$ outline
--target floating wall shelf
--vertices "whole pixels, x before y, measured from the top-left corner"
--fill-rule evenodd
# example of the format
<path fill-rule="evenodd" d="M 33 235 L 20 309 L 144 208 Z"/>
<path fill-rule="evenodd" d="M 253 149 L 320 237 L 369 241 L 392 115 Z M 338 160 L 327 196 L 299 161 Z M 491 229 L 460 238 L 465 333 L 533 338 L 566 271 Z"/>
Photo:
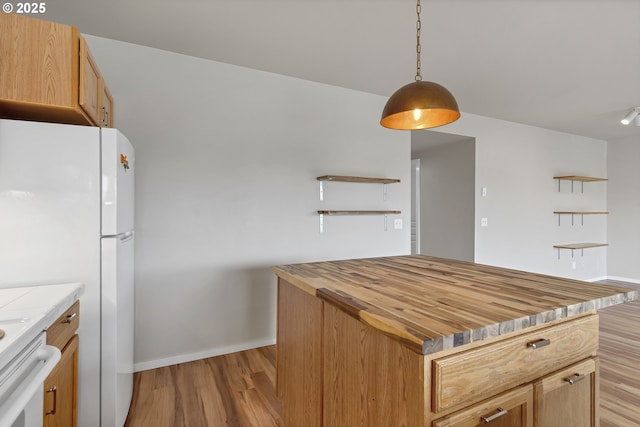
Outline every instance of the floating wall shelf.
<path fill-rule="evenodd" d="M 574 243 L 572 244 L 565 244 L 553 245 L 554 248 L 558 249 L 558 260 L 560 257 L 560 249 L 567 249 L 572 251 L 572 257 L 575 250 L 581 250 L 583 256 L 584 249 L 594 248 L 599 247 L 605 247 L 609 245 L 605 243 Z"/>
<path fill-rule="evenodd" d="M 554 179 L 563 180 L 579 181 L 584 182 L 604 181 L 608 181 L 608 179 L 607 178 L 603 178 L 584 176 L 573 175 L 569 175 L 567 176 L 554 176 Z"/>
<path fill-rule="evenodd" d="M 602 211 L 554 211 L 554 214 L 561 214 L 559 215 L 566 214 L 571 214 L 590 215 L 594 215 L 607 214 L 610 212 Z"/>
<path fill-rule="evenodd" d="M 582 188 L 582 192 L 584 192 L 584 182 L 608 181 L 608 178 L 602 178 L 585 176 L 573 175 L 569 175 L 567 176 L 555 176 L 552 178 L 558 180 L 558 191 L 560 191 L 560 183 L 562 180 L 571 181 L 572 185 L 571 189 L 572 193 L 574 189 L 573 183 L 577 181 L 581 182 Z"/>
<path fill-rule="evenodd" d="M 320 200 L 324 200 L 324 181 L 345 182 L 356 183 L 383 184 L 383 200 L 387 201 L 387 184 L 399 183 L 400 179 L 368 177 L 337 175 L 325 175 L 316 177 L 319 182 L 319 194 Z M 387 231 L 387 219 L 388 215 L 397 214 L 401 214 L 401 211 L 393 210 L 318 210 L 319 220 L 319 230 L 322 234 L 324 230 L 324 216 L 327 215 L 331 216 L 336 215 L 384 215 L 384 230 Z"/>
<path fill-rule="evenodd" d="M 379 183 L 384 184 L 395 183 L 399 183 L 400 179 L 379 178 L 371 177 L 345 176 L 333 175 L 326 175 L 317 177 L 317 181 L 330 181 L 349 182 L 372 183 Z"/>
<path fill-rule="evenodd" d="M 318 210 L 317 213 L 321 215 L 380 215 L 397 214 L 401 214 L 401 211 L 391 210 Z"/>
<path fill-rule="evenodd" d="M 574 182 L 581 182 L 581 191 L 584 192 L 584 182 L 593 182 L 608 181 L 608 178 L 604 178 L 576 175 L 565 175 L 563 176 L 553 176 L 554 179 L 558 180 L 558 192 L 560 192 L 560 182 L 564 180 L 567 181 L 571 181 L 571 191 L 574 192 Z M 572 244 L 561 244 L 555 245 L 552 247 L 558 250 L 558 259 L 560 259 L 560 249 L 571 250 L 572 258 L 575 250 L 581 250 L 581 254 L 584 255 L 584 249 L 609 246 L 607 243 L 574 243 Z M 584 215 L 606 215 L 610 213 L 606 211 L 574 211 L 554 211 L 554 214 L 558 214 L 558 224 L 560 227 L 561 215 L 571 215 L 572 219 L 572 227 L 574 224 L 574 215 L 580 215 L 581 217 L 582 225 L 584 225 Z"/>
<path fill-rule="evenodd" d="M 383 184 L 383 200 L 386 201 L 387 199 L 387 184 L 398 183 L 400 182 L 400 179 L 369 177 L 350 176 L 332 175 L 317 176 L 317 180 L 320 181 L 319 186 L 320 196 L 320 200 L 324 200 L 324 181 L 343 182 L 358 183 L 362 183 Z"/>

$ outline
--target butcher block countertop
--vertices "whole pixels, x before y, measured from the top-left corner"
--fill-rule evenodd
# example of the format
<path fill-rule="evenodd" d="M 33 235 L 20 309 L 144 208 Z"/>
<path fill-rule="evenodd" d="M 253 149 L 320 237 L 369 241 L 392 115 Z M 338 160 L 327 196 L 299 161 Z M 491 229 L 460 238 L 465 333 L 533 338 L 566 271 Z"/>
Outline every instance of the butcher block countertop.
<path fill-rule="evenodd" d="M 633 300 L 638 297 L 638 291 L 609 285 L 603 285 L 465 262 L 425 256 L 396 256 L 389 257 L 321 262 L 276 266 L 272 270 L 281 279 L 337 307 L 359 320 L 400 341 L 415 351 L 428 354 L 446 350 L 473 342 Z"/>

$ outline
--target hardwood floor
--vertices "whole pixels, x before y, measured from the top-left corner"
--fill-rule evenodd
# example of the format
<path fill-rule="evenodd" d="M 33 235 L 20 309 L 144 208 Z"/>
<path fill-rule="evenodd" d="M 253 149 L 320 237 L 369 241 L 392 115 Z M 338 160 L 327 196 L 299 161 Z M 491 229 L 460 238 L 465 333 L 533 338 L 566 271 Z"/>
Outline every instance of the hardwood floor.
<path fill-rule="evenodd" d="M 284 426 L 280 417 L 280 405 L 275 393 L 275 346 L 271 346 L 142 372 L 135 374 L 133 399 L 126 427 L 214 427 L 223 426 L 246 427 L 259 427 Z M 600 408 L 601 427 L 640 427 L 640 300 L 600 310 Z M 608 283 L 640 289 L 640 285 L 609 281 L 602 281 Z"/>
<path fill-rule="evenodd" d="M 258 426 L 262 427 L 283 426 L 280 416 L 280 406 L 275 389 L 275 345 L 232 354 L 135 373 L 133 401 L 125 427 L 209 427 L 228 426 L 245 427 Z"/>
<path fill-rule="evenodd" d="M 640 300 L 600 310 L 600 347 L 599 351 L 600 363 L 600 413 L 601 427 L 633 427 L 640 426 Z M 609 281 L 599 283 L 608 283 L 640 289 L 640 285 Z"/>

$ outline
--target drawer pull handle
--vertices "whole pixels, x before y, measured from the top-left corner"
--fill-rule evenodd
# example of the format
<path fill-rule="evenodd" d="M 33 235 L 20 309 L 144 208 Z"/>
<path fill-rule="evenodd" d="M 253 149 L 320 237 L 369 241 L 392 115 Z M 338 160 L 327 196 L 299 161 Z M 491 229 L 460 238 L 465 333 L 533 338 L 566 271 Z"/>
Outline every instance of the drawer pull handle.
<path fill-rule="evenodd" d="M 585 379 L 585 375 L 576 373 L 572 376 L 568 378 L 567 377 L 564 381 L 568 382 L 571 385 L 573 385 Z"/>
<path fill-rule="evenodd" d="M 65 319 L 62 323 L 71 323 L 71 322 L 77 315 L 78 314 L 74 312 L 74 313 L 67 315 Z"/>
<path fill-rule="evenodd" d="M 528 347 L 534 350 L 548 345 L 552 342 L 548 339 L 539 339 L 539 340 L 527 343 L 527 347 Z"/>
<path fill-rule="evenodd" d="M 57 388 L 55 385 L 54 387 L 47 389 L 47 393 L 53 393 L 53 409 L 51 410 L 46 411 L 45 415 L 54 415 L 56 414 L 57 406 Z"/>
<path fill-rule="evenodd" d="M 482 421 L 485 423 L 489 423 L 498 419 L 508 414 L 508 411 L 502 408 L 498 407 L 497 409 L 497 413 L 488 417 L 481 417 Z"/>

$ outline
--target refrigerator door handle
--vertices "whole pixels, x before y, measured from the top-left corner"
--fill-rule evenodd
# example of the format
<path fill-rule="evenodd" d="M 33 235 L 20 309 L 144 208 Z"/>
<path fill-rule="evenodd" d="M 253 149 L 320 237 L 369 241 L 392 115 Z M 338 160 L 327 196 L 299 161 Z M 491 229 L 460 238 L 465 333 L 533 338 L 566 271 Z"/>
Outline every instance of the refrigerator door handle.
<path fill-rule="evenodd" d="M 134 233 L 133 231 L 129 231 L 120 235 L 119 237 L 122 243 L 132 239 L 134 235 Z"/>

